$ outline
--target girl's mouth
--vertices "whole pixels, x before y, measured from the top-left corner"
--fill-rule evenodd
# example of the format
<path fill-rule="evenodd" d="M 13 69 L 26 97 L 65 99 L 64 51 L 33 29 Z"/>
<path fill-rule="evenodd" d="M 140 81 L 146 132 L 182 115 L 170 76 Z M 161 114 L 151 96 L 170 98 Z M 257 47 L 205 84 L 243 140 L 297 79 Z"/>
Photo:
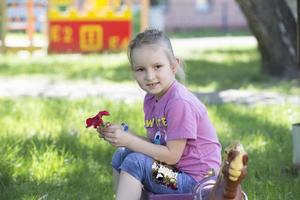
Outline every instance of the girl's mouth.
<path fill-rule="evenodd" d="M 150 83 L 145 85 L 151 89 L 154 89 L 159 83 L 159 82 L 155 83 Z"/>

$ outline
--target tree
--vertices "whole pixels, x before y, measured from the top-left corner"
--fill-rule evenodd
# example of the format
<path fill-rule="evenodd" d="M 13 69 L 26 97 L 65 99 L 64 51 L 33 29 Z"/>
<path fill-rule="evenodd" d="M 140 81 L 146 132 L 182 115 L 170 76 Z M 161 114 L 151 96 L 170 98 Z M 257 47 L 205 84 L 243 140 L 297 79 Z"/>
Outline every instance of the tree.
<path fill-rule="evenodd" d="M 286 1 L 284 0 L 236 0 L 246 17 L 248 22 L 249 27 L 258 41 L 258 45 L 261 55 L 261 69 L 263 74 L 280 77 L 289 78 L 300 78 L 300 68 L 297 59 L 297 26 L 296 19 Z"/>

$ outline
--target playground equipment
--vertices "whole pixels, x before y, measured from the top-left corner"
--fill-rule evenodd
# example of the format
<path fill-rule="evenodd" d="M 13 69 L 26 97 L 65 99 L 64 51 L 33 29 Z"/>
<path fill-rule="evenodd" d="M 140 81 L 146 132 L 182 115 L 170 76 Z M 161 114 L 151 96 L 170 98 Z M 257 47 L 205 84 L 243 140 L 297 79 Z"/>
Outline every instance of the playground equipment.
<path fill-rule="evenodd" d="M 34 35 L 37 31 L 42 32 L 42 25 L 44 22 L 42 18 L 46 12 L 46 1 L 34 0 L 1 0 L 0 5 L 0 34 L 1 52 L 14 51 L 25 50 L 31 52 L 42 48 L 42 46 L 37 46 L 34 42 Z M 22 32 L 23 38 L 22 40 L 15 41 L 6 41 L 6 36 L 11 32 Z"/>
<path fill-rule="evenodd" d="M 1 43 L 0 49 L 0 53 L 4 52 L 5 44 L 5 38 L 4 34 L 5 36 L 4 20 L 0 20 L 0 45 Z M 3 12 L 5 9 L 5 3 L 2 1 L 0 1 L 0 19 L 4 19 L 6 18 L 5 16 L 5 12 Z"/>
<path fill-rule="evenodd" d="M 48 1 L 34 0 L 0 0 L 0 52 L 16 52 L 22 50 L 28 51 L 32 53 L 33 51 L 47 48 L 45 34 L 46 32 L 48 36 L 48 51 L 51 53 L 87 53 L 100 52 L 106 50 L 118 50 L 126 48 L 132 34 L 132 21 L 131 0 L 52 0 Z M 134 3 L 139 3 L 141 7 L 140 27 L 143 32 L 148 26 L 148 17 L 150 0 L 143 0 Z M 19 32 L 17 40 L 11 38 L 11 32 Z M 40 32 L 38 38 L 36 32 Z"/>
<path fill-rule="evenodd" d="M 117 50 L 126 49 L 131 36 L 132 24 L 132 12 L 130 8 L 130 1 L 112 0 L 49 0 L 48 17 L 48 26 L 49 40 L 48 53 L 83 53 L 100 52 L 106 50 Z"/>

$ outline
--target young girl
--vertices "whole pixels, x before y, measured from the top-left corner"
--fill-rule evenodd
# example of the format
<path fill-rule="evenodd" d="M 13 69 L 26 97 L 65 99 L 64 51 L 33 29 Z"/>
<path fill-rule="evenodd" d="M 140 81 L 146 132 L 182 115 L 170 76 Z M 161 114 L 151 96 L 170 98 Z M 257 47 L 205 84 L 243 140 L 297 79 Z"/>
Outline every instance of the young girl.
<path fill-rule="evenodd" d="M 221 158 L 221 147 L 214 128 L 209 119 L 207 111 L 204 105 L 175 78 L 177 73 L 181 71 L 179 61 L 175 56 L 169 39 L 163 32 L 156 30 L 146 30 L 135 37 L 130 43 L 128 49 L 128 55 L 134 77 L 137 82 L 142 89 L 147 92 L 144 102 L 145 127 L 147 131 L 147 138 L 143 138 L 130 132 L 125 133 L 120 125 L 114 124 L 110 124 L 104 128 L 99 128 L 98 131 L 103 138 L 113 146 L 127 148 L 118 148 L 113 157 L 112 162 L 114 174 L 116 190 L 116 199 L 132 200 L 136 200 L 140 199 L 143 188 L 154 193 L 191 193 L 195 185 L 213 172 L 217 174 L 220 170 Z"/>

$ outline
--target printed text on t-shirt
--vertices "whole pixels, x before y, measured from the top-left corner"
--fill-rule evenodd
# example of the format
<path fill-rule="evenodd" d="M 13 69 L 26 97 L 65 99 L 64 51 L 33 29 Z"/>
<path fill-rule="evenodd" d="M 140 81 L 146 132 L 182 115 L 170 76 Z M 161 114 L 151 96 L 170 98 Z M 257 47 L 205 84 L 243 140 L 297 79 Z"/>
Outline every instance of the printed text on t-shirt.
<path fill-rule="evenodd" d="M 146 128 L 150 128 L 153 127 L 155 121 L 156 126 L 159 127 L 163 126 L 167 127 L 167 122 L 165 117 L 157 118 L 158 117 L 153 117 L 153 118 L 148 120 L 147 118 L 145 121 L 145 126 Z"/>

